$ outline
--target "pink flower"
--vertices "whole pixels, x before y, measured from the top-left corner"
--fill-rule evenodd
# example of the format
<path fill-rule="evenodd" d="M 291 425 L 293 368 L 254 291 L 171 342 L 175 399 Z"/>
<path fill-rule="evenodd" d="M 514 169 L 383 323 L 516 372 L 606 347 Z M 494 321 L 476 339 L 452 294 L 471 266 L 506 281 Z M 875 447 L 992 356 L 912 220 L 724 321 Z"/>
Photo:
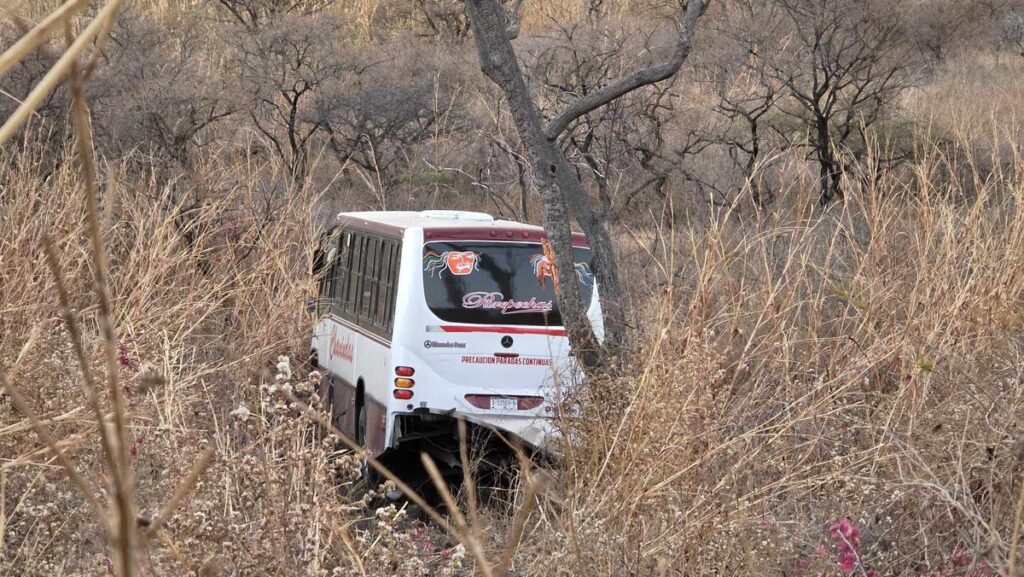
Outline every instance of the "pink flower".
<path fill-rule="evenodd" d="M 118 352 L 118 364 L 123 369 L 135 369 L 135 361 L 131 358 L 127 343 L 119 340 L 117 344 Z"/>
<path fill-rule="evenodd" d="M 134 440 L 130 446 L 129 451 L 132 458 L 137 458 L 139 451 L 140 446 L 145 442 L 145 434 L 143 433 L 134 439 Z"/>
<path fill-rule="evenodd" d="M 958 547 L 953 553 L 950 559 L 950 561 L 954 567 L 962 568 L 967 566 L 970 564 L 971 560 L 965 549 Z"/>
<path fill-rule="evenodd" d="M 853 572 L 856 566 L 857 560 L 857 556 L 851 552 L 843 552 L 837 559 L 837 563 L 841 571 L 848 573 Z"/>
<path fill-rule="evenodd" d="M 876 569 L 872 568 L 866 571 L 866 577 L 880 577 L 880 574 Z"/>
<path fill-rule="evenodd" d="M 228 222 L 225 228 L 226 233 L 230 236 L 234 237 L 238 235 L 239 226 L 237 221 L 232 220 Z"/>
<path fill-rule="evenodd" d="M 994 572 L 987 560 L 983 560 L 978 563 L 978 567 L 970 573 L 970 577 L 988 577 L 994 574 Z"/>
<path fill-rule="evenodd" d="M 829 529 L 829 531 L 834 543 L 843 551 L 851 550 L 855 551 L 859 550 L 861 534 L 860 528 L 854 525 L 846 518 L 841 518 L 834 523 Z"/>
<path fill-rule="evenodd" d="M 829 529 L 829 534 L 839 553 L 837 564 L 842 572 L 852 573 L 860 561 L 860 554 L 861 532 L 860 528 L 854 525 L 846 518 L 839 518 Z"/>

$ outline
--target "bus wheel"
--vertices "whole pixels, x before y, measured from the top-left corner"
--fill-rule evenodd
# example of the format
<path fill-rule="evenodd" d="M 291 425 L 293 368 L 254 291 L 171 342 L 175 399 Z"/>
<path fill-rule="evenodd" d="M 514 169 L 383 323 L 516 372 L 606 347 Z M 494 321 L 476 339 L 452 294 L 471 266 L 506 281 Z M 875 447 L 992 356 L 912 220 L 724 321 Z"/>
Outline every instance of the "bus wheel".
<path fill-rule="evenodd" d="M 360 401 L 356 408 L 356 436 L 355 441 L 366 450 L 367 447 L 367 412 L 365 407 Z M 380 475 L 372 467 L 369 463 L 368 459 L 364 458 L 361 461 L 361 484 L 365 484 L 367 490 L 374 489 L 379 485 L 380 479 Z"/>
<path fill-rule="evenodd" d="M 355 439 L 356 443 L 364 447 L 366 446 L 367 412 L 362 402 L 357 402 L 356 411 L 356 424 Z"/>

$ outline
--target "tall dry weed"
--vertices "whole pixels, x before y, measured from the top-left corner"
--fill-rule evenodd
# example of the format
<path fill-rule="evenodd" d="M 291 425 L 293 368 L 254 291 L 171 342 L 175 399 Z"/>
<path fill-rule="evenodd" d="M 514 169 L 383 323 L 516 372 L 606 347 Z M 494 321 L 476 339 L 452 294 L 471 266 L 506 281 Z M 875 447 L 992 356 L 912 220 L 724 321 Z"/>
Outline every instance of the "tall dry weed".
<path fill-rule="evenodd" d="M 984 577 L 1015 572 L 1021 523 L 1022 395 L 1024 388 L 1024 159 L 1016 142 L 1012 83 L 991 112 L 977 105 L 986 71 L 946 78 L 959 95 L 917 140 L 910 163 L 896 170 L 872 156 L 850 178 L 848 199 L 823 211 L 796 155 L 782 160 L 784 185 L 774 206 L 741 213 L 729 208 L 663 214 L 630 224 L 633 235 L 625 244 L 636 309 L 635 362 L 623 374 L 593 381 L 578 402 L 579 418 L 565 419 L 561 460 L 545 471 L 529 472 L 508 506 L 477 509 L 471 498 L 452 507 L 444 523 L 424 524 L 397 506 L 375 508 L 346 494 L 358 467 L 354 454 L 337 452 L 336 438 L 316 427 L 315 377 L 301 370 L 311 323 L 302 302 L 313 290 L 306 259 L 319 227 L 317 190 L 284 182 L 278 167 L 211 151 L 185 185 L 138 172 L 138 164 L 100 158 L 96 177 L 120 385 L 141 535 L 138 552 L 143 573 L 218 575 L 455 575 L 512 570 L 521 575 L 888 574 Z M 38 418 L 14 410 L 9 393 L 0 397 L 0 573 L 15 575 L 110 575 L 116 559 L 88 496 L 55 455 L 62 453 L 105 503 L 110 496 L 103 448 L 76 363 L 78 341 L 97 380 L 111 375 L 104 358 L 103 315 L 95 300 L 96 253 L 82 207 L 81 152 L 52 157 L 35 151 L 28 136 L 24 149 L 0 156 L 0 364 Z M 82 338 L 69 334 L 42 251 L 48 234 Z M 582 5 L 555 3 L 550 13 L 583 19 Z M 359 25 L 372 37 L 376 3 L 366 2 Z M 313 406 L 313 414 L 292 398 L 300 392 Z M 941 94 L 921 100 L 940 111 Z M 54 434 L 39 439 L 40 423 Z"/>
<path fill-rule="evenodd" d="M 648 231 L 658 250 L 630 275 L 638 284 L 659 290 L 641 303 L 639 363 L 626 377 L 592 384 L 583 418 L 569 427 L 562 495 L 554 533 L 538 520 L 534 563 L 555 557 L 570 575 L 596 567 L 600 574 L 683 572 L 690 574 L 895 574 L 990 575 L 1011 564 L 1020 523 L 1016 516 L 1024 433 L 1020 428 L 1024 307 L 1024 161 L 1015 151 L 1008 169 L 963 185 L 934 179 L 935 173 L 977 169 L 951 165 L 964 157 L 934 149 L 907 176 L 888 172 L 865 174 L 847 201 L 819 215 L 813 197 L 795 193 L 751 223 L 725 211 L 684 231 Z"/>

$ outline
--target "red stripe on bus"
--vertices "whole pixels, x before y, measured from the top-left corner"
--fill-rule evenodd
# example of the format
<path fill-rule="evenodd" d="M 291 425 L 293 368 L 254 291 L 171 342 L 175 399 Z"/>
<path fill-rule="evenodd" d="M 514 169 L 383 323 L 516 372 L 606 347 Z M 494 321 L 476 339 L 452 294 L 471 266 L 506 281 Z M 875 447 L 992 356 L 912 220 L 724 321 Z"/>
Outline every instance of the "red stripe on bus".
<path fill-rule="evenodd" d="M 491 333 L 514 334 L 533 334 L 553 336 L 566 336 L 566 329 L 531 328 L 526 327 L 496 326 L 461 326 L 445 325 L 440 327 L 444 332 L 455 333 L 472 333 L 476 332 Z"/>
<path fill-rule="evenodd" d="M 548 238 L 547 234 L 541 227 L 532 227 L 526 226 L 476 226 L 461 228 L 446 227 L 442 228 L 433 227 L 424 229 L 424 242 L 457 240 L 508 241 L 537 243 L 542 239 Z M 589 248 L 589 242 L 585 235 L 578 232 L 571 233 L 572 246 L 579 248 Z"/>

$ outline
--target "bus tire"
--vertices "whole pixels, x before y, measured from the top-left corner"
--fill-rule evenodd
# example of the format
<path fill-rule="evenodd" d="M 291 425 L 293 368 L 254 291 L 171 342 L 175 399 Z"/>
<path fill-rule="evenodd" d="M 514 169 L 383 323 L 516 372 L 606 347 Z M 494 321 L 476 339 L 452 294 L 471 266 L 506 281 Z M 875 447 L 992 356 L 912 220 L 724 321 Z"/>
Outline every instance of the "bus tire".
<path fill-rule="evenodd" d="M 367 412 L 364 400 L 364 391 L 362 381 L 357 388 L 356 401 L 355 440 L 363 449 L 367 449 Z M 361 481 L 365 484 L 367 489 L 372 489 L 376 488 L 380 481 L 380 475 L 371 466 L 368 459 L 362 457 L 361 462 Z"/>
<path fill-rule="evenodd" d="M 355 422 L 354 439 L 357 444 L 365 448 L 366 446 L 366 423 L 367 417 L 361 388 L 357 390 L 355 409 Z"/>

